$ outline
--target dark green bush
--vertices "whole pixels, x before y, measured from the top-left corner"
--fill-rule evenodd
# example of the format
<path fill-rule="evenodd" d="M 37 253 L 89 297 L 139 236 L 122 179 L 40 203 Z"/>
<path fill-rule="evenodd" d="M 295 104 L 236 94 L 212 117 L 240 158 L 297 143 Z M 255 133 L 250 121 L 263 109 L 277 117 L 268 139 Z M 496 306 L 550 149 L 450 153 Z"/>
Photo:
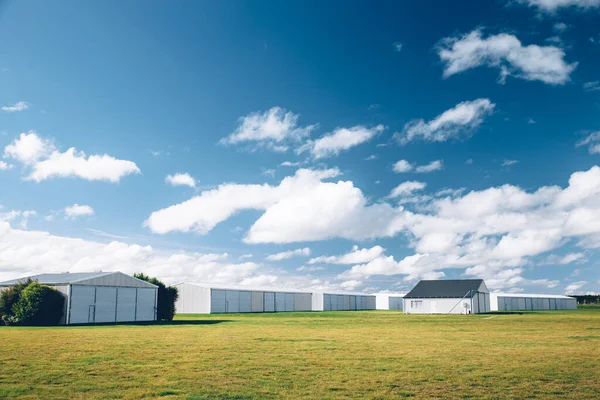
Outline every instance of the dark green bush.
<path fill-rule="evenodd" d="M 40 284 L 37 282 L 32 282 L 22 290 L 20 298 L 13 306 L 12 322 L 21 325 L 57 325 L 63 315 L 64 303 L 65 298 L 60 292 L 48 286 Z"/>
<path fill-rule="evenodd" d="M 135 273 L 134 277 L 158 286 L 157 313 L 157 320 L 172 321 L 175 314 L 175 303 L 178 297 L 178 290 L 174 287 L 168 287 L 161 281 L 153 277 L 152 278 L 142 273 Z"/>
<path fill-rule="evenodd" d="M 33 282 L 29 277 L 28 279 L 18 283 L 14 285 L 3 289 L 0 293 L 0 320 L 4 321 L 11 322 L 13 315 L 13 306 L 19 301 L 22 292 L 27 286 Z"/>

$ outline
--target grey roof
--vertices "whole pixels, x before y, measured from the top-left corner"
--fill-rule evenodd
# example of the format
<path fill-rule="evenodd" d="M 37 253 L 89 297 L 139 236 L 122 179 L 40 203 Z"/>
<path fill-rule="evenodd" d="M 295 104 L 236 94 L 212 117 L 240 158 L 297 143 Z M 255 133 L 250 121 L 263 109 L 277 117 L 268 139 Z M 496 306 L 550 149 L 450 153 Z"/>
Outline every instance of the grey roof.
<path fill-rule="evenodd" d="M 51 285 L 67 284 L 81 280 L 94 278 L 115 273 L 113 272 L 86 272 L 84 273 L 48 273 L 35 275 L 12 280 L 0 282 L 0 286 L 9 286 L 25 280 L 28 278 L 37 281 L 42 284 Z"/>
<path fill-rule="evenodd" d="M 482 279 L 466 279 L 462 280 L 422 280 L 403 298 L 461 298 L 468 294 L 471 291 L 478 291 L 488 293 L 487 287 Z"/>

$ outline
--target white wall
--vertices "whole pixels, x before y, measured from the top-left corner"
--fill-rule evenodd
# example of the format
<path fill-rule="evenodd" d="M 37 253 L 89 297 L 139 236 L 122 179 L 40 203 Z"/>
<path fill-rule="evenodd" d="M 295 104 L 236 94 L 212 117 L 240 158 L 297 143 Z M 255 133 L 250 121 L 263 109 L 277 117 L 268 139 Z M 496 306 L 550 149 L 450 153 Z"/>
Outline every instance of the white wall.
<path fill-rule="evenodd" d="M 323 297 L 324 299 L 324 294 L 320 292 L 313 292 L 312 295 L 312 311 L 323 311 L 324 309 L 324 302 Z"/>
<path fill-rule="evenodd" d="M 195 285 L 186 283 L 182 283 L 174 286 L 178 289 L 178 294 L 179 296 L 175 306 L 177 314 L 210 314 L 211 298 L 211 292 L 210 288 Z"/>
<path fill-rule="evenodd" d="M 471 312 L 471 299 L 449 298 L 423 299 L 410 299 L 404 298 L 403 309 L 404 313 L 409 314 L 465 314 Z M 422 308 L 411 308 L 411 301 L 422 301 Z M 466 302 L 467 307 L 462 306 Z"/>

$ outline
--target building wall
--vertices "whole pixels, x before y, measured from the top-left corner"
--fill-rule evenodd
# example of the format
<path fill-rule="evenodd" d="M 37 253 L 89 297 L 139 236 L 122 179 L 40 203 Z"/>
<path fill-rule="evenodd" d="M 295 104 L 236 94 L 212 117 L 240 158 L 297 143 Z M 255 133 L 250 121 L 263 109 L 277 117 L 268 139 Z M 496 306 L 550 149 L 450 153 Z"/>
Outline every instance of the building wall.
<path fill-rule="evenodd" d="M 178 290 L 178 299 L 175 305 L 177 314 L 210 314 L 211 294 L 210 288 L 203 287 L 186 283 L 182 283 L 180 284 L 174 285 Z"/>
<path fill-rule="evenodd" d="M 534 311 L 557 310 L 575 310 L 577 307 L 576 298 L 565 298 L 562 296 L 552 296 L 544 297 L 541 295 L 535 296 L 502 296 L 502 294 L 497 294 L 491 293 L 491 311 Z"/>
<path fill-rule="evenodd" d="M 376 297 L 372 295 L 357 295 L 341 294 L 323 293 L 323 311 L 341 311 L 364 310 L 376 310 Z"/>
<path fill-rule="evenodd" d="M 318 292 L 313 292 L 312 295 L 312 303 L 311 310 L 314 311 L 324 311 L 324 293 Z"/>
<path fill-rule="evenodd" d="M 463 299 L 457 298 L 447 298 L 425 299 L 414 299 L 404 298 L 403 307 L 404 313 L 409 314 L 464 314 L 475 313 L 471 308 L 471 299 L 467 298 Z M 414 307 L 418 305 L 412 302 L 416 301 L 420 301 L 420 307 Z"/>

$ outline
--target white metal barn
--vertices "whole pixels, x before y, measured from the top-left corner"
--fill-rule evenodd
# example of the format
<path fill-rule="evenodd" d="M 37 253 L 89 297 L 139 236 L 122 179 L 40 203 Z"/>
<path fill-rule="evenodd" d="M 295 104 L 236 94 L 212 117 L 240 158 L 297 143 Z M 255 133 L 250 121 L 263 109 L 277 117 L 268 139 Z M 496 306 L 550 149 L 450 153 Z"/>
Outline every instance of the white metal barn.
<path fill-rule="evenodd" d="M 157 293 L 158 287 L 149 283 L 119 272 L 94 272 L 92 273 L 71 273 L 41 274 L 0 283 L 0 288 L 10 286 L 29 278 L 42 284 L 53 287 L 66 297 L 65 308 L 61 324 L 77 324 L 146 321 L 156 321 Z"/>
<path fill-rule="evenodd" d="M 181 314 L 241 313 L 253 312 L 312 311 L 312 296 L 311 292 L 289 291 L 282 291 L 226 285 L 195 283 L 181 283 L 174 285 L 178 290 L 179 297 L 176 303 L 176 313 Z"/>
<path fill-rule="evenodd" d="M 375 296 L 358 293 L 331 293 L 313 292 L 313 304 L 312 311 L 343 311 L 366 310 L 376 310 L 376 300 Z"/>
<path fill-rule="evenodd" d="M 394 293 L 375 293 L 376 301 L 376 310 L 398 310 L 403 311 L 403 299 L 406 294 Z"/>
<path fill-rule="evenodd" d="M 404 313 L 411 314 L 468 314 L 485 313 L 490 311 L 490 295 L 487 287 L 482 279 L 467 279 L 463 280 L 422 280 L 403 298 L 403 307 Z"/>
<path fill-rule="evenodd" d="M 544 310 L 573 310 L 577 309 L 577 300 L 572 297 L 560 295 L 536 294 L 491 293 L 490 296 L 491 311 L 521 311 Z"/>

